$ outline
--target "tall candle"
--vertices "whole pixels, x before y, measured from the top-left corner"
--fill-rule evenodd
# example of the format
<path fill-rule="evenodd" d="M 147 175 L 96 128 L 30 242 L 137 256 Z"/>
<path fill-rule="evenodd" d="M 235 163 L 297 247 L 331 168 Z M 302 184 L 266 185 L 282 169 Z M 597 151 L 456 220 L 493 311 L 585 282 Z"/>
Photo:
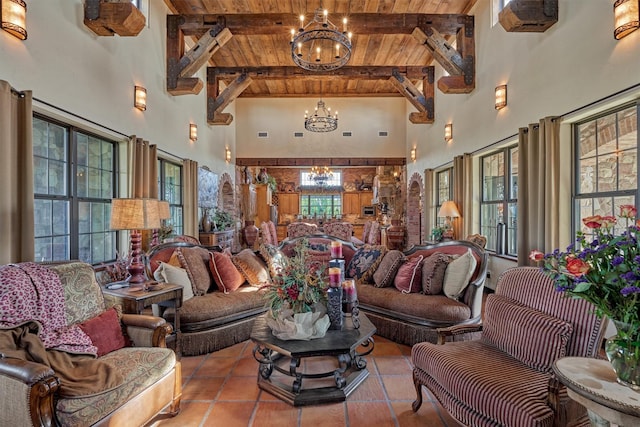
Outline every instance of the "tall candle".
<path fill-rule="evenodd" d="M 330 251 L 330 255 L 332 259 L 342 258 L 342 243 L 340 242 L 335 241 L 331 241 Z"/>
<path fill-rule="evenodd" d="M 356 290 L 355 283 L 353 279 L 348 279 L 343 282 L 344 300 L 348 302 L 354 302 L 356 299 Z"/>
<path fill-rule="evenodd" d="M 341 269 L 337 267 L 330 267 L 329 270 L 329 283 L 331 287 L 339 287 L 341 283 Z"/>

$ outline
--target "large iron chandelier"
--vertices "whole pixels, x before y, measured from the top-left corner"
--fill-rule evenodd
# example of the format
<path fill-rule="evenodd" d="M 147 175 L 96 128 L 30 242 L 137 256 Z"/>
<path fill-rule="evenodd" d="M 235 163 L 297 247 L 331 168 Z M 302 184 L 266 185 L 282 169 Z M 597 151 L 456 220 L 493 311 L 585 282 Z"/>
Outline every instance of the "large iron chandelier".
<path fill-rule="evenodd" d="M 333 176 L 333 174 L 329 167 L 325 166 L 321 168 L 314 166 L 311 170 L 309 176 L 316 184 L 321 186 L 326 184 Z"/>
<path fill-rule="evenodd" d="M 291 29 L 291 53 L 294 63 L 305 70 L 314 71 L 329 71 L 337 69 L 345 65 L 350 58 L 352 49 L 351 38 L 352 34 L 347 31 L 347 17 L 343 18 L 343 32 L 328 20 L 328 11 L 317 8 L 313 18 L 308 24 L 304 25 L 305 17 L 300 14 L 300 23 L 298 31 Z"/>
<path fill-rule="evenodd" d="M 310 116 L 308 110 L 305 110 L 305 129 L 314 132 L 328 132 L 336 130 L 338 125 L 338 114 L 337 110 L 332 116 L 331 108 L 326 107 L 325 103 L 321 100 L 319 100 L 313 114 Z"/>

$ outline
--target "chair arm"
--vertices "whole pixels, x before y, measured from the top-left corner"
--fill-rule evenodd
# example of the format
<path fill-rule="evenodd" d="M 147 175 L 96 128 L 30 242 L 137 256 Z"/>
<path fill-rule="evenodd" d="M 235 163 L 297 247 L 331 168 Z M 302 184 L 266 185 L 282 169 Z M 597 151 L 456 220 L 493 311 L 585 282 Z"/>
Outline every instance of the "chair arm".
<path fill-rule="evenodd" d="M 158 317 L 146 315 L 128 314 L 123 314 L 122 318 L 122 322 L 126 327 L 127 333 L 132 340 L 135 346 L 142 347 L 159 347 L 166 348 L 166 337 L 172 333 L 173 329 L 171 325 L 167 323 L 165 319 Z"/>
<path fill-rule="evenodd" d="M 449 327 L 436 329 L 437 337 L 437 344 L 441 345 L 445 343 L 447 337 L 450 337 L 469 333 L 478 332 L 482 331 L 483 325 L 481 324 L 463 324 L 461 325 L 454 325 Z"/>
<path fill-rule="evenodd" d="M 6 397 L 0 400 L 0 425 L 31 424 L 35 426 L 47 426 L 58 425 L 54 411 L 54 395 L 60 385 L 59 379 L 55 377 L 52 369 L 45 365 L 13 358 L 0 357 L 0 389 L 7 393 Z"/>

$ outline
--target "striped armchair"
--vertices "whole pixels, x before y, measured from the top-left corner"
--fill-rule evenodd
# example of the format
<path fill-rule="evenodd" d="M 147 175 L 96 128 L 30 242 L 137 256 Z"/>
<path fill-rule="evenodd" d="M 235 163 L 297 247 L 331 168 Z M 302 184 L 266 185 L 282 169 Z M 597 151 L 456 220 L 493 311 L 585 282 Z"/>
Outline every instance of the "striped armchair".
<path fill-rule="evenodd" d="M 457 341 L 439 345 L 428 343 L 419 343 L 412 347 L 413 375 L 417 396 L 412 409 L 418 411 L 422 403 L 422 385 L 426 386 L 452 416 L 464 425 L 475 426 L 565 426 L 588 421 L 585 408 L 568 398 L 566 388 L 553 376 L 552 365 L 556 359 L 567 356 L 596 357 L 604 334 L 606 323 L 592 314 L 593 307 L 584 300 L 565 298 L 555 290 L 553 282 L 536 267 L 518 267 L 506 271 L 499 278 L 495 294 L 488 296 L 485 305 L 481 338 L 475 341 Z M 470 330 L 456 327 L 441 332 L 446 335 L 455 335 Z"/>

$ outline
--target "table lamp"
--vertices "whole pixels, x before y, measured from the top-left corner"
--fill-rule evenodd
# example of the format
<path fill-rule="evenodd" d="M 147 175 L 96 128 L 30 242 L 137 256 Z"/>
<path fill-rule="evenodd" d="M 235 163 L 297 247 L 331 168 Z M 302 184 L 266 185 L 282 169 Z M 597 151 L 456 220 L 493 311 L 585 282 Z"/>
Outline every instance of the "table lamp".
<path fill-rule="evenodd" d="M 129 284 L 136 285 L 143 285 L 147 280 L 144 264 L 141 261 L 142 252 L 141 247 L 142 238 L 140 230 L 152 229 L 156 229 L 160 227 L 158 200 L 143 198 L 133 198 L 131 199 L 112 199 L 112 205 L 110 227 L 113 230 L 130 230 L 130 262 L 127 268 L 130 276 L 127 280 Z"/>
<path fill-rule="evenodd" d="M 164 226 L 164 220 L 171 218 L 169 202 L 163 200 L 158 202 L 158 213 L 161 225 L 161 227 Z M 158 227 L 153 229 L 153 234 L 151 243 L 151 247 L 156 246 L 162 242 L 159 242 L 159 231 Z"/>
<path fill-rule="evenodd" d="M 438 213 L 438 217 L 444 217 L 445 221 L 444 225 L 445 231 L 442 236 L 445 238 L 454 239 L 454 234 L 452 224 L 452 218 L 460 217 L 460 214 L 456 205 L 454 201 L 448 200 L 442 204 Z"/>

